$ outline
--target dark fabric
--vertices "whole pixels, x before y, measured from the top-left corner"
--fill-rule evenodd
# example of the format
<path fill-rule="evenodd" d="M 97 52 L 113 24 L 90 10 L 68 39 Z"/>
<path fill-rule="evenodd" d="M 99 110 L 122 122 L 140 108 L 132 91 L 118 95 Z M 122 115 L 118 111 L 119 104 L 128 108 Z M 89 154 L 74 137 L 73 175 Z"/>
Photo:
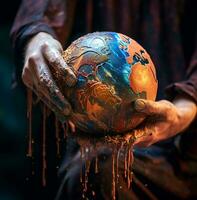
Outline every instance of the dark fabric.
<path fill-rule="evenodd" d="M 157 0 L 100 0 L 96 1 L 92 0 L 23 0 L 17 15 L 11 32 L 11 36 L 17 64 L 18 77 L 20 77 L 23 62 L 25 45 L 32 36 L 41 31 L 47 32 L 55 37 L 63 44 L 65 48 L 75 39 L 89 32 L 98 31 L 116 31 L 127 35 L 138 41 L 149 53 L 156 67 L 159 84 L 157 100 L 167 98 L 171 100 L 178 94 L 182 94 L 190 96 L 197 103 L 197 22 L 196 1 L 188 0 L 167 0 L 163 1 Z M 180 143 L 180 151 L 181 155 L 184 159 L 181 164 L 187 175 L 189 171 L 195 174 L 197 146 L 197 139 L 196 120 L 181 136 Z M 73 153 L 67 162 L 72 162 Z M 143 159 L 139 160 L 139 162 L 143 162 Z M 147 178 L 147 174 L 143 175 Z M 64 161 L 62 166 L 65 166 Z"/>
<path fill-rule="evenodd" d="M 159 82 L 158 94 L 157 99 L 167 98 L 171 100 L 178 94 L 189 95 L 193 100 L 197 102 L 197 24 L 195 20 L 197 16 L 195 9 L 197 5 L 195 1 L 189 0 L 164 0 L 166 1 L 152 0 L 146 1 L 141 0 L 137 1 L 133 0 L 101 0 L 97 1 L 89 0 L 35 0 L 24 0 L 21 5 L 17 15 L 11 32 L 11 36 L 16 58 L 18 77 L 21 78 L 21 71 L 23 60 L 23 54 L 26 42 L 35 34 L 41 31 L 47 32 L 60 40 L 65 47 L 72 41 L 80 36 L 93 31 L 114 31 L 123 33 L 135 39 L 150 53 L 157 70 L 157 75 Z M 192 126 L 191 131 L 191 141 L 197 141 L 196 126 Z M 193 148 L 197 149 L 194 144 L 192 148 L 187 145 L 188 149 L 184 149 L 184 153 L 191 150 Z M 190 141 L 187 136 L 187 143 Z"/>
<path fill-rule="evenodd" d="M 197 196 L 195 187 L 197 176 L 193 174 L 189 176 L 182 173 L 182 169 L 178 165 L 181 159 L 179 153 L 173 144 L 167 149 L 156 146 L 153 146 L 149 148 L 139 149 L 134 149 L 134 162 L 131 168 L 133 175 L 132 185 L 129 190 L 127 186 L 127 179 L 124 174 L 124 157 L 126 149 L 123 147 L 119 153 L 118 168 L 119 175 L 116 183 L 116 199 L 121 200 L 158 199 L 191 199 Z M 97 147 L 97 151 L 93 150 L 95 148 L 89 148 L 89 155 L 87 160 L 91 161 L 90 168 L 88 174 L 87 191 L 83 193 L 84 186 L 84 182 L 80 182 L 81 173 L 84 179 L 85 175 L 85 166 L 86 162 L 81 162 L 81 153 L 76 141 L 72 139 L 68 140 L 68 145 L 73 144 L 66 151 L 63 161 L 59 170 L 60 184 L 55 200 L 81 200 L 83 195 L 88 199 L 103 200 L 112 199 L 112 149 L 105 145 Z M 95 174 L 95 160 L 97 156 L 98 162 L 98 172 Z M 185 163 L 181 163 L 180 165 L 188 166 L 187 162 Z M 74 147 L 75 145 L 75 151 L 73 152 Z"/>
<path fill-rule="evenodd" d="M 182 92 L 187 94 L 197 101 L 197 94 L 196 90 L 197 80 L 197 64 L 196 25 L 195 21 L 196 17 L 195 9 L 196 5 L 195 1 L 168 0 L 164 1 L 155 0 L 143 1 L 117 0 L 113 1 L 109 0 L 98 0 L 100 1 L 84 0 L 80 1 L 74 0 L 71 1 L 67 0 L 31 0 L 27 1 L 23 0 L 11 32 L 12 39 L 14 48 L 18 50 L 24 47 L 24 41 L 38 32 L 42 31 L 47 32 L 58 38 L 66 46 L 74 39 L 88 32 L 97 31 L 114 31 L 123 33 L 137 40 L 150 54 L 156 66 L 159 83 L 159 90 L 158 99 L 163 98 L 163 93 L 164 89 L 167 85 L 172 84 L 168 89 L 168 94 L 175 94 L 171 91 Z M 179 83 L 174 84 L 175 81 Z"/>

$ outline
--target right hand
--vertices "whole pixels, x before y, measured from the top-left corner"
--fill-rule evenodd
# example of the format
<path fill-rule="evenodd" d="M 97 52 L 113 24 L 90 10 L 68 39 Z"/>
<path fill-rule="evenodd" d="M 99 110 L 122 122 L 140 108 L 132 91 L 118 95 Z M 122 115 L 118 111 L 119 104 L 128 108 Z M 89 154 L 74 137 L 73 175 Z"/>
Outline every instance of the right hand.
<path fill-rule="evenodd" d="M 64 77 L 65 83 L 70 87 L 75 85 L 77 79 L 73 71 L 68 66 L 61 55 L 63 51 L 61 44 L 50 35 L 43 32 L 41 32 L 36 35 L 28 42 L 25 53 L 25 63 L 23 69 L 22 75 L 22 79 L 25 85 L 31 89 L 50 109 L 54 111 L 61 121 L 65 121 L 66 117 L 70 115 L 72 110 L 70 105 L 61 92 L 57 84 L 53 78 L 57 79 L 63 77 Z M 52 76 L 51 71 L 55 72 Z"/>

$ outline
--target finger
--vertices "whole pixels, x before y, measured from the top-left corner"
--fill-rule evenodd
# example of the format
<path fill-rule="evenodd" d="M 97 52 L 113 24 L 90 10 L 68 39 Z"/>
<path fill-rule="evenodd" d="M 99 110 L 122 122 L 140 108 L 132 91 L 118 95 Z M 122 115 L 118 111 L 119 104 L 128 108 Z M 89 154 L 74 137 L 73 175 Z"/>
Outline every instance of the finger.
<path fill-rule="evenodd" d="M 135 130 L 133 134 L 135 138 L 134 146 L 135 145 L 142 147 L 147 147 L 159 141 L 165 140 L 166 139 L 170 137 L 171 137 L 171 127 L 164 122 L 162 120 L 161 122 L 157 122 L 152 124 L 150 123 L 146 124 L 142 127 L 139 127 L 141 128 Z"/>
<path fill-rule="evenodd" d="M 65 81 L 68 86 L 70 86 L 70 87 L 75 85 L 77 81 L 77 79 L 72 69 L 67 65 L 62 56 L 60 52 L 57 50 L 52 49 L 47 46 L 44 46 L 42 49 L 42 51 L 45 57 L 49 63 L 53 68 L 56 73 L 56 76 L 62 76 L 65 77 Z M 56 77 L 58 78 L 60 77 Z"/>
<path fill-rule="evenodd" d="M 151 136 L 155 131 L 156 130 L 152 127 L 148 128 L 149 127 L 142 127 L 144 128 L 137 129 L 133 131 L 126 134 L 127 141 L 129 139 L 130 139 L 134 141 L 142 139 L 147 136 Z"/>
<path fill-rule="evenodd" d="M 76 129 L 75 126 L 75 124 L 70 120 L 69 119 L 68 123 L 71 129 L 72 133 L 74 133 Z"/>
<path fill-rule="evenodd" d="M 149 115 L 156 115 L 154 114 L 161 115 L 165 115 L 165 114 L 169 109 L 170 108 L 168 104 L 166 104 L 163 102 L 156 102 L 149 100 L 139 99 L 135 101 L 134 106 L 135 110 L 138 112 L 139 112 Z"/>
<path fill-rule="evenodd" d="M 29 69 L 27 64 L 25 64 L 24 68 L 23 66 L 22 76 L 22 80 L 25 85 L 29 88 L 32 89 L 33 87 L 33 82 L 30 69 Z"/>
<path fill-rule="evenodd" d="M 154 143 L 154 130 L 148 129 L 146 127 L 146 130 L 144 129 L 137 130 L 135 134 L 135 140 L 133 144 L 134 145 L 138 147 L 147 147 Z"/>
<path fill-rule="evenodd" d="M 64 115 L 63 115 L 61 110 L 60 110 L 49 101 L 44 95 L 34 88 L 32 88 L 32 90 L 39 98 L 45 105 L 53 111 L 59 120 L 63 123 L 69 119 Z"/>
<path fill-rule="evenodd" d="M 67 116 L 71 114 L 71 107 L 67 100 L 64 97 L 60 91 L 52 77 L 52 76 L 48 68 L 48 67 L 44 61 L 44 59 L 40 57 L 40 58 L 35 60 L 30 58 L 29 61 L 30 70 L 31 70 L 33 77 L 33 81 L 35 89 L 39 92 L 38 93 L 45 97 L 50 103 L 51 108 L 52 108 L 56 107 L 58 111 L 59 109 L 63 115 Z"/>
<path fill-rule="evenodd" d="M 22 78 L 23 81 L 25 85 L 33 91 L 39 98 L 40 99 L 53 111 L 60 120 L 61 122 L 65 122 L 66 121 L 66 117 L 63 115 L 62 115 L 60 110 L 58 110 L 58 108 L 52 105 L 48 99 L 44 96 L 42 96 L 44 95 L 38 92 L 40 91 L 37 91 L 33 85 L 32 77 L 30 69 L 28 67 L 27 63 L 26 63 L 23 69 Z"/>
<path fill-rule="evenodd" d="M 158 128 L 157 124 L 153 123 L 147 123 L 149 122 L 145 123 L 144 123 L 138 127 L 139 128 L 132 130 L 134 131 L 128 132 L 125 136 L 125 138 L 128 143 L 131 143 L 135 145 L 138 144 L 144 144 L 141 146 L 149 146 L 148 144 L 152 143 L 154 139 L 157 134 Z M 159 126 L 161 125 L 158 122 Z"/>

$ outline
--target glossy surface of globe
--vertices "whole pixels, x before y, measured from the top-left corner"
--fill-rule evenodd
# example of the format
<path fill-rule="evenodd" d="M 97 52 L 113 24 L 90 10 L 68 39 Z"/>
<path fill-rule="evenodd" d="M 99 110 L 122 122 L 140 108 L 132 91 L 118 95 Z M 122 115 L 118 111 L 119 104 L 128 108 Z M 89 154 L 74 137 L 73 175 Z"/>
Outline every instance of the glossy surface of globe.
<path fill-rule="evenodd" d="M 73 109 L 73 114 L 71 119 L 80 130 L 93 134 L 122 134 L 136 127 L 141 122 L 144 120 L 144 116 L 141 114 L 134 111 L 133 106 L 133 102 L 137 99 L 142 98 L 144 99 L 155 100 L 157 91 L 157 79 L 154 65 L 150 57 L 143 47 L 139 45 L 136 41 L 122 34 L 111 32 L 97 32 L 88 34 L 76 40 L 65 50 L 63 56 L 66 62 L 74 71 L 78 78 L 78 81 L 75 87 L 70 89 L 66 88 L 64 94 L 67 97 L 71 104 Z"/>

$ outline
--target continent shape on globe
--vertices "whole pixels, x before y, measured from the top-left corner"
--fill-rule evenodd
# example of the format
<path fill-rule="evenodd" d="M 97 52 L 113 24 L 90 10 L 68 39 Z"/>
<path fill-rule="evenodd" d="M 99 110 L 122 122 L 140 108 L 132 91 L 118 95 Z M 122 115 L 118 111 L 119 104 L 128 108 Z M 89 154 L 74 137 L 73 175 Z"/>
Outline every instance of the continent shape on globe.
<path fill-rule="evenodd" d="M 70 101 L 73 108 L 73 112 L 71 119 L 81 131 L 93 134 L 123 134 L 139 125 L 145 118 L 142 114 L 135 112 L 133 108 L 133 102 L 137 99 L 142 98 L 144 99 L 155 100 L 157 91 L 158 82 L 156 77 L 156 73 L 154 65 L 150 57 L 143 47 L 139 45 L 136 41 L 122 34 L 113 32 L 94 32 L 81 37 L 75 41 L 64 51 L 63 56 L 68 66 L 72 68 L 77 76 L 78 80 L 77 85 L 72 88 L 64 88 L 64 94 L 68 99 Z"/>

